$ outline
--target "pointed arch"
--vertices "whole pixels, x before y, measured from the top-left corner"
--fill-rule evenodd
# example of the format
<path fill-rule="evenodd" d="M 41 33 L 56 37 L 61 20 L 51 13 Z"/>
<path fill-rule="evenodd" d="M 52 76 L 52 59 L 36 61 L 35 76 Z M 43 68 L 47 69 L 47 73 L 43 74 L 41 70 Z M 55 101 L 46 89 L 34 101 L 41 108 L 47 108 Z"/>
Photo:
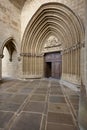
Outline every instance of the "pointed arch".
<path fill-rule="evenodd" d="M 9 77 L 17 78 L 18 73 L 17 68 L 18 70 L 18 51 L 19 51 L 16 41 L 13 37 L 10 37 L 6 39 L 2 44 L 2 45 L 0 49 L 0 59 L 1 57 L 0 61 L 1 63 L 0 62 L 1 65 L 0 70 L 1 74 L 0 72 L 1 75 L 1 79 L 3 76 L 6 77 L 4 76 Z"/>
<path fill-rule="evenodd" d="M 24 77 L 34 77 L 32 76 L 38 77 L 39 74 L 39 77 L 43 76 L 43 68 L 44 60 L 41 50 L 42 52 L 43 46 L 44 48 L 45 41 L 48 36 L 52 34 L 56 35 L 57 38 L 61 40 L 60 41 L 62 45 L 63 51 L 62 50 L 63 57 L 64 63 L 65 61 L 66 66 L 62 66 L 63 70 L 62 68 L 64 74 L 63 75 L 62 73 L 63 77 L 68 77 L 65 75 L 73 75 L 70 77 L 78 75 L 80 78 L 80 50 L 84 43 L 84 35 L 85 33 L 83 24 L 79 16 L 69 8 L 63 4 L 54 2 L 50 3 L 48 3 L 44 4 L 38 9 L 29 22 L 25 30 L 22 40 L 21 48 L 22 64 L 23 65 L 22 68 Z M 74 58 L 76 62 L 76 67 L 75 64 L 72 62 L 74 62 Z M 73 71 L 73 65 L 75 69 Z M 39 68 L 38 66 L 39 63 Z M 41 66 L 40 64 L 41 62 Z"/>
<path fill-rule="evenodd" d="M 17 52 L 18 52 L 18 47 L 16 41 L 13 37 L 10 37 L 8 38 L 3 42 L 1 47 L 0 50 L 0 55 L 3 55 L 3 50 L 6 45 L 10 42 L 12 42 L 12 43 L 14 46 Z"/>

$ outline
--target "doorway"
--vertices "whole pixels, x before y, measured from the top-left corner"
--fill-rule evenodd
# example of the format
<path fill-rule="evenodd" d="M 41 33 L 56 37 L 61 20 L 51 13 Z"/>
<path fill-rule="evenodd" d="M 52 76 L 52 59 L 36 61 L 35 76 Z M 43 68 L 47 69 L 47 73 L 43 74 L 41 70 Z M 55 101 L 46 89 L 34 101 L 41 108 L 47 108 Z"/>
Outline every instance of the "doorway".
<path fill-rule="evenodd" d="M 56 52 L 52 53 L 49 53 L 45 54 L 45 77 L 49 78 L 50 77 L 54 78 L 59 79 L 61 78 L 62 68 L 62 56 L 60 52 Z"/>

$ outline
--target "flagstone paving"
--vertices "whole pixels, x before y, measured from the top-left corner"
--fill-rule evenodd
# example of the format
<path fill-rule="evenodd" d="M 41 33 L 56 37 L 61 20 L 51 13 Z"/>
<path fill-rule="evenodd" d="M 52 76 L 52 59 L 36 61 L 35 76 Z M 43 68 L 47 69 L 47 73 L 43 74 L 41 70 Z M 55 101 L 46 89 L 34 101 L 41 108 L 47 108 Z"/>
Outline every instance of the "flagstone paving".
<path fill-rule="evenodd" d="M 1 84 L 0 82 L 0 130 L 79 130 L 78 125 L 78 120 L 79 98 L 79 93 L 75 91 L 74 91 L 67 87 L 60 84 L 57 80 L 45 79 L 37 79 L 33 80 L 26 81 L 16 80 L 3 80 Z"/>

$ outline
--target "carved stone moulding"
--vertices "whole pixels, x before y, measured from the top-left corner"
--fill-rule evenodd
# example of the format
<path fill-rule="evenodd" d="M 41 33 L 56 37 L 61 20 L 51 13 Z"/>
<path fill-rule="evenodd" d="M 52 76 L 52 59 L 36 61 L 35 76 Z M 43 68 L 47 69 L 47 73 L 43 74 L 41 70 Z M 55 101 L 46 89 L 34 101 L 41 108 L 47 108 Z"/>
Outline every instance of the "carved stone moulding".
<path fill-rule="evenodd" d="M 21 53 L 20 56 L 26 56 L 24 57 L 31 56 L 31 53 Z"/>
<path fill-rule="evenodd" d="M 71 51 L 75 51 L 77 49 L 81 49 L 79 48 L 85 47 L 85 43 L 84 42 L 82 43 L 72 44 L 74 45 L 68 48 L 66 48 L 62 51 L 62 55 L 70 52 Z"/>
<path fill-rule="evenodd" d="M 21 53 L 20 56 L 25 57 L 42 57 L 44 55 L 42 54 L 37 54 L 25 53 Z"/>

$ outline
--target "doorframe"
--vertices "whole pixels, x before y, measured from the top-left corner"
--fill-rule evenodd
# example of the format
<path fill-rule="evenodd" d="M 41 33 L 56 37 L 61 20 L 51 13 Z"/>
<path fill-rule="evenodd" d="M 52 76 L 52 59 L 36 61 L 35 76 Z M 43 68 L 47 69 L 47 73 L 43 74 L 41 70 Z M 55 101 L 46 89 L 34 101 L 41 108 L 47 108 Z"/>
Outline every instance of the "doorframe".
<path fill-rule="evenodd" d="M 45 58 L 46 54 L 50 54 L 59 53 L 61 56 L 61 50 L 59 51 L 57 51 L 44 53 L 44 77 L 46 77 L 46 71 L 45 73 L 46 69 L 46 62 L 51 62 L 51 78 L 52 76 L 52 63 L 54 62 L 50 61 L 45 61 Z M 61 79 L 62 75 L 62 57 L 61 59 L 61 75 L 59 79 Z"/>

